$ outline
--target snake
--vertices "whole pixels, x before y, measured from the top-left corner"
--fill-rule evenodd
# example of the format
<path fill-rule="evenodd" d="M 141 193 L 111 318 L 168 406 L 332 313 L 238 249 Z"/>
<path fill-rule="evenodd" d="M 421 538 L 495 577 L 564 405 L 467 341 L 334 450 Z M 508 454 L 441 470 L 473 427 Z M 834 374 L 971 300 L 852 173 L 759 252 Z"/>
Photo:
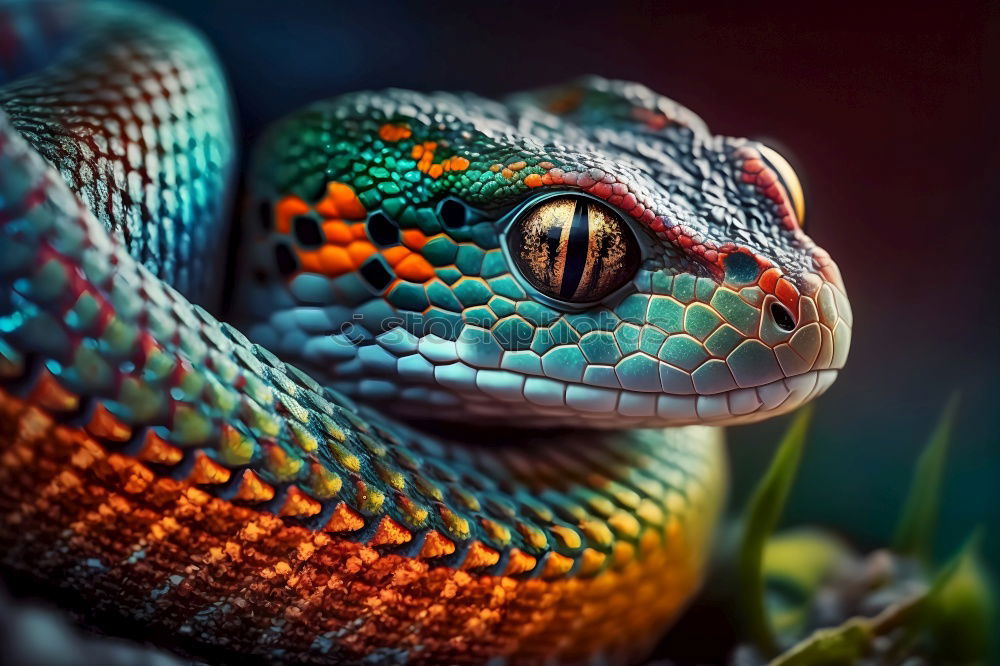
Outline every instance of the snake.
<path fill-rule="evenodd" d="M 461 664 L 609 664 L 641 661 L 687 605 L 705 577 L 712 536 L 727 490 L 722 428 L 787 413 L 827 390 L 847 359 L 853 318 L 838 266 L 805 232 L 803 189 L 788 160 L 760 141 L 714 135 L 695 113 L 639 84 L 591 77 L 493 100 L 471 94 L 396 90 L 344 94 L 294 111 L 262 133 L 241 175 L 234 112 L 224 73 L 205 38 L 163 10 L 125 3 L 51 1 L 0 6 L 0 470 L 0 558 L 7 575 L 59 600 L 82 621 L 205 660 L 272 663 Z"/>

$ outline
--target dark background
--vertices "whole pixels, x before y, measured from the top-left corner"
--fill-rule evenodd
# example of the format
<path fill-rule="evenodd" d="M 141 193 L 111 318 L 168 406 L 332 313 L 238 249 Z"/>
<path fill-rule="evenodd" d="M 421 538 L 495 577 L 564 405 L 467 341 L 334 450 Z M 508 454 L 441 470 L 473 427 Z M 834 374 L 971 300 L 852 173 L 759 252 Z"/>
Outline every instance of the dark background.
<path fill-rule="evenodd" d="M 837 5 L 825 13 L 757 1 L 701 8 L 685 4 L 652 3 L 624 8 L 614 3 L 468 3 L 451 9 L 424 2 L 403 4 L 308 2 L 252 3 L 241 0 L 162 1 L 205 32 L 221 56 L 236 96 L 245 147 L 269 122 L 309 101 L 363 88 L 469 89 L 489 96 L 556 82 L 588 73 L 637 80 L 693 108 L 718 133 L 763 139 L 785 151 L 805 182 L 809 233 L 839 261 L 856 314 L 855 338 L 847 368 L 818 406 L 809 446 L 787 512 L 786 523 L 818 522 L 842 530 L 864 549 L 884 544 L 889 539 L 915 458 L 951 392 L 962 391 L 958 427 L 946 472 L 939 544 L 941 555 L 954 548 L 978 523 L 988 525 L 986 549 L 994 563 L 1000 561 L 1000 420 L 998 404 L 998 221 L 997 96 L 1000 26 L 996 4 L 939 3 L 932 9 Z M 762 469 L 787 418 L 731 430 L 736 504 Z"/>

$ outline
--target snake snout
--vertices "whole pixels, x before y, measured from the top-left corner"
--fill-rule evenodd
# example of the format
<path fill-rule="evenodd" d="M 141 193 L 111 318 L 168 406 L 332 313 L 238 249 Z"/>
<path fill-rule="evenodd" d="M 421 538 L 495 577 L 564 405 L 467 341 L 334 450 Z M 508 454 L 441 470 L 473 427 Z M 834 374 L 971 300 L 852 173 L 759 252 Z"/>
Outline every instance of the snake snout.
<path fill-rule="evenodd" d="M 787 287 L 776 289 L 774 294 L 768 296 L 761 314 L 761 340 L 770 346 L 779 364 L 783 378 L 779 381 L 757 386 L 756 393 L 764 406 L 747 420 L 752 420 L 790 411 L 819 396 L 830 387 L 845 364 L 850 346 L 853 317 L 851 308 L 835 265 L 830 262 L 833 268 L 799 277 L 793 294 Z"/>
<path fill-rule="evenodd" d="M 827 263 L 813 271 L 787 273 L 776 267 L 762 274 L 755 287 L 762 296 L 757 305 L 757 325 L 743 329 L 744 339 L 723 358 L 738 387 L 721 393 L 714 391 L 712 386 L 695 384 L 707 394 L 698 397 L 699 415 L 721 424 L 752 422 L 791 411 L 824 393 L 832 384 L 847 358 L 853 321 L 850 305 L 835 265 L 827 257 Z M 722 312 L 732 319 L 733 308 L 722 307 Z"/>

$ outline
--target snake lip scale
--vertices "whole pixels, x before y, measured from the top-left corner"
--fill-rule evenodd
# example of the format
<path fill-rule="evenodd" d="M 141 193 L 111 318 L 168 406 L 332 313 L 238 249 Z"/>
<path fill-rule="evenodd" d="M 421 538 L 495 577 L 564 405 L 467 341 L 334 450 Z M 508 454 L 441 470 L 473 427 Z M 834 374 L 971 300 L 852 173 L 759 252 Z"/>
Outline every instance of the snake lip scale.
<path fill-rule="evenodd" d="M 195 657 L 282 663 L 631 664 L 643 658 L 699 588 L 727 477 L 720 426 L 758 421 L 796 408 L 826 391 L 846 362 L 854 319 L 836 263 L 804 233 L 802 187 L 786 160 L 760 142 L 713 135 L 694 113 L 638 84 L 593 77 L 496 101 L 465 93 L 359 92 L 312 104 L 276 122 L 252 152 L 244 199 L 234 205 L 240 257 L 221 263 L 235 176 L 231 105 L 220 66 L 202 36 L 161 11 L 124 2 L 57 2 L 0 4 L 0 22 L 14 40 L 0 57 L 0 560 L 6 572 L 58 591 L 85 624 L 149 628 L 154 642 Z M 221 304 L 214 290 L 232 283 Z"/>
<path fill-rule="evenodd" d="M 663 398 L 645 406 L 645 411 L 630 413 L 619 413 L 620 425 L 641 427 L 652 418 L 653 425 L 668 417 L 678 426 L 703 423 L 728 422 L 737 417 L 742 424 L 755 422 L 791 411 L 823 393 L 836 380 L 837 370 L 825 369 L 780 379 L 755 387 L 731 390 L 720 394 Z M 399 405 L 397 413 L 417 419 L 426 418 L 425 411 L 416 406 Z"/>

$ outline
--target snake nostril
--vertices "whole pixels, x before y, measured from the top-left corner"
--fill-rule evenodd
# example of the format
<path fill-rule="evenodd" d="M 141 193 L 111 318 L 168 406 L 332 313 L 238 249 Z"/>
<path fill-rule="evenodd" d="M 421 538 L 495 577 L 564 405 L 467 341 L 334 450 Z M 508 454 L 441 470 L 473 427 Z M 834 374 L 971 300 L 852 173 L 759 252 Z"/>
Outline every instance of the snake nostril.
<path fill-rule="evenodd" d="M 788 332 L 792 331 L 795 327 L 795 321 L 789 309 L 782 304 L 777 302 L 773 302 L 770 307 L 770 311 L 772 318 L 777 326 L 781 329 Z"/>

